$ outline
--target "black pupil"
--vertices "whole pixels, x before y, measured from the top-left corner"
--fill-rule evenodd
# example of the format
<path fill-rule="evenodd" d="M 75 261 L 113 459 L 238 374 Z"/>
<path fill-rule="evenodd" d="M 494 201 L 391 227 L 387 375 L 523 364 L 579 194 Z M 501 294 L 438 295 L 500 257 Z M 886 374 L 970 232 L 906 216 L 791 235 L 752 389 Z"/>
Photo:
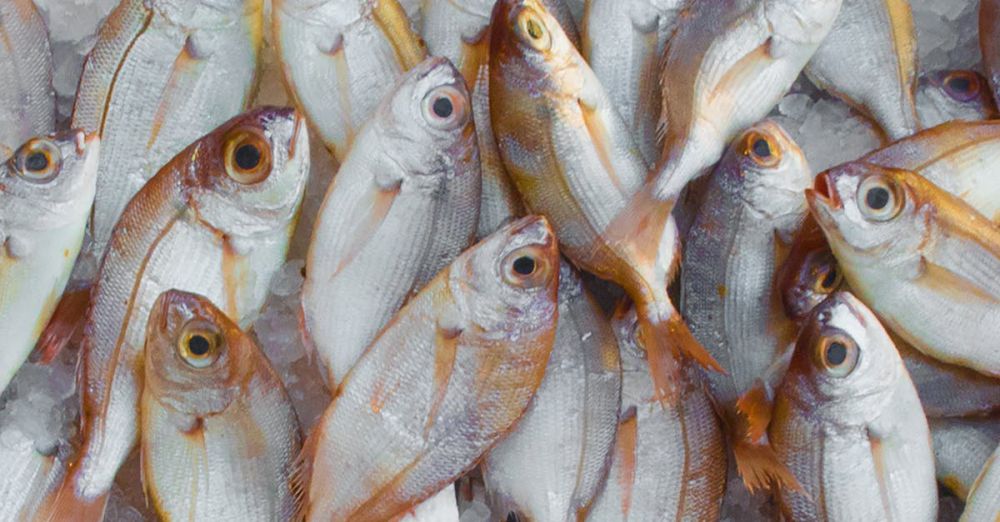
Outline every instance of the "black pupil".
<path fill-rule="evenodd" d="M 826 354 L 828 363 L 833 366 L 838 366 L 844 362 L 847 356 L 847 349 L 841 342 L 833 342 L 827 347 Z"/>
<path fill-rule="evenodd" d="M 835 266 L 831 266 L 821 283 L 823 288 L 828 290 L 833 288 L 837 280 L 838 276 L 837 270 Z"/>
<path fill-rule="evenodd" d="M 36 172 L 43 171 L 48 168 L 49 164 L 48 156 L 42 152 L 34 152 L 27 157 L 25 165 L 28 170 Z"/>
<path fill-rule="evenodd" d="M 260 164 L 261 158 L 261 153 L 259 149 L 253 145 L 249 144 L 244 144 L 237 148 L 235 155 L 235 162 L 242 170 L 251 170 L 255 168 Z"/>
<path fill-rule="evenodd" d="M 755 155 L 761 158 L 766 159 L 772 157 L 772 153 L 769 143 L 764 139 L 757 139 L 753 144 L 752 148 Z"/>
<path fill-rule="evenodd" d="M 193 335 L 188 342 L 188 349 L 191 354 L 199 357 L 207 355 L 210 349 L 210 343 L 204 336 L 198 335 Z"/>
<path fill-rule="evenodd" d="M 532 274 L 535 269 L 535 262 L 531 257 L 524 256 L 516 259 L 513 264 L 514 271 L 519 274 L 525 276 Z"/>
<path fill-rule="evenodd" d="M 434 101 L 432 109 L 435 115 L 440 118 L 447 118 L 451 116 L 454 110 L 451 100 L 446 97 L 441 97 Z"/>
<path fill-rule="evenodd" d="M 866 197 L 866 202 L 869 207 L 874 210 L 879 210 L 883 209 L 888 205 L 890 197 L 889 191 L 887 189 L 880 187 L 875 187 L 867 192 Z"/>
<path fill-rule="evenodd" d="M 948 84 L 951 89 L 959 93 L 965 93 L 969 92 L 972 86 L 970 79 L 965 77 L 956 77 L 949 80 Z"/>

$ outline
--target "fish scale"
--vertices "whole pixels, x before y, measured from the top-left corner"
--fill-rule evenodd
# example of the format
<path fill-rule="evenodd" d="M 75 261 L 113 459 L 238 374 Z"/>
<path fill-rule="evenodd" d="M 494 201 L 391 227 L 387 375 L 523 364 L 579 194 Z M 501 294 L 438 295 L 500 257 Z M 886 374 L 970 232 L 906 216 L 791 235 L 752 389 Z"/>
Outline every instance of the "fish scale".
<path fill-rule="evenodd" d="M 52 86 L 53 65 L 45 23 L 31 0 L 9 0 L 0 5 L 0 155 L 4 156 L 32 137 L 49 133 L 55 129 L 55 101 Z"/>

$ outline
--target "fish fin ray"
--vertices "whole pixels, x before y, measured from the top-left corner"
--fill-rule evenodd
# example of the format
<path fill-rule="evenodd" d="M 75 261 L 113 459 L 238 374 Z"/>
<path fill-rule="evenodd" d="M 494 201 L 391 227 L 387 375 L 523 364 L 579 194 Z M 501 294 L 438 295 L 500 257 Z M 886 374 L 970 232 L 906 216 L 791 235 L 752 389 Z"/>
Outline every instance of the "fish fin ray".
<path fill-rule="evenodd" d="M 82 333 L 84 324 L 86 320 L 86 310 L 89 305 L 90 297 L 90 287 L 64 293 L 36 345 L 34 355 L 40 364 L 49 364 L 56 359 L 65 347 Z"/>

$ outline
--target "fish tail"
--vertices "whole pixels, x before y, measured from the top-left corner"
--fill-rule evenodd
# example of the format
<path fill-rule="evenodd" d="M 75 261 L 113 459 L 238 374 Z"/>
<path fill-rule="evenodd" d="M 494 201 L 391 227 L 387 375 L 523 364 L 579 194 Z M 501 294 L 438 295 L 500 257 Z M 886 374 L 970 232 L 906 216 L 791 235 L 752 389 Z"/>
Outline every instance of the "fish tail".
<path fill-rule="evenodd" d="M 109 491 L 90 499 L 81 497 L 75 492 L 76 473 L 69 473 L 56 491 L 50 494 L 40 507 L 34 518 L 34 522 L 62 522 L 71 520 L 75 522 L 99 522 L 103 520 L 109 496 Z"/>
<path fill-rule="evenodd" d="M 726 424 L 737 470 L 746 488 L 752 493 L 758 490 L 769 490 L 773 487 L 778 489 L 805 492 L 792 472 L 780 461 L 767 436 L 767 429 L 770 422 L 772 409 L 771 398 L 762 381 L 758 380 L 752 388 L 737 400 L 734 415 L 729 415 Z"/>
<path fill-rule="evenodd" d="M 36 361 L 42 364 L 49 364 L 56 359 L 69 343 L 82 332 L 85 321 L 85 313 L 89 303 L 90 287 L 64 293 L 36 345 L 33 357 Z"/>
<path fill-rule="evenodd" d="M 638 317 L 638 326 L 639 340 L 646 352 L 654 387 L 654 398 L 668 405 L 676 405 L 680 394 L 680 385 L 682 381 L 683 359 L 688 359 L 707 369 L 724 373 L 723 368 L 695 338 L 676 310 L 671 306 L 668 313 L 662 315 L 650 312 L 640 307 Z"/>

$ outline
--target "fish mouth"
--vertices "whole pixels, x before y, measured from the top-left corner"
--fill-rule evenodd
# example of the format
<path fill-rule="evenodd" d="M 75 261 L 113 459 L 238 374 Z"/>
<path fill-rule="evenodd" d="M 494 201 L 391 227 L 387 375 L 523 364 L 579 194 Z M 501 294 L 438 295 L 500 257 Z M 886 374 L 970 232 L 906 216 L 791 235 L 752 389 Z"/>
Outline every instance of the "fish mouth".
<path fill-rule="evenodd" d="M 820 199 L 829 206 L 834 209 L 843 209 L 843 204 L 834 186 L 834 181 L 830 172 L 824 172 L 817 176 L 814 182 L 814 186 L 812 190 L 807 190 L 807 194 L 811 192 L 814 194 L 814 199 Z"/>

